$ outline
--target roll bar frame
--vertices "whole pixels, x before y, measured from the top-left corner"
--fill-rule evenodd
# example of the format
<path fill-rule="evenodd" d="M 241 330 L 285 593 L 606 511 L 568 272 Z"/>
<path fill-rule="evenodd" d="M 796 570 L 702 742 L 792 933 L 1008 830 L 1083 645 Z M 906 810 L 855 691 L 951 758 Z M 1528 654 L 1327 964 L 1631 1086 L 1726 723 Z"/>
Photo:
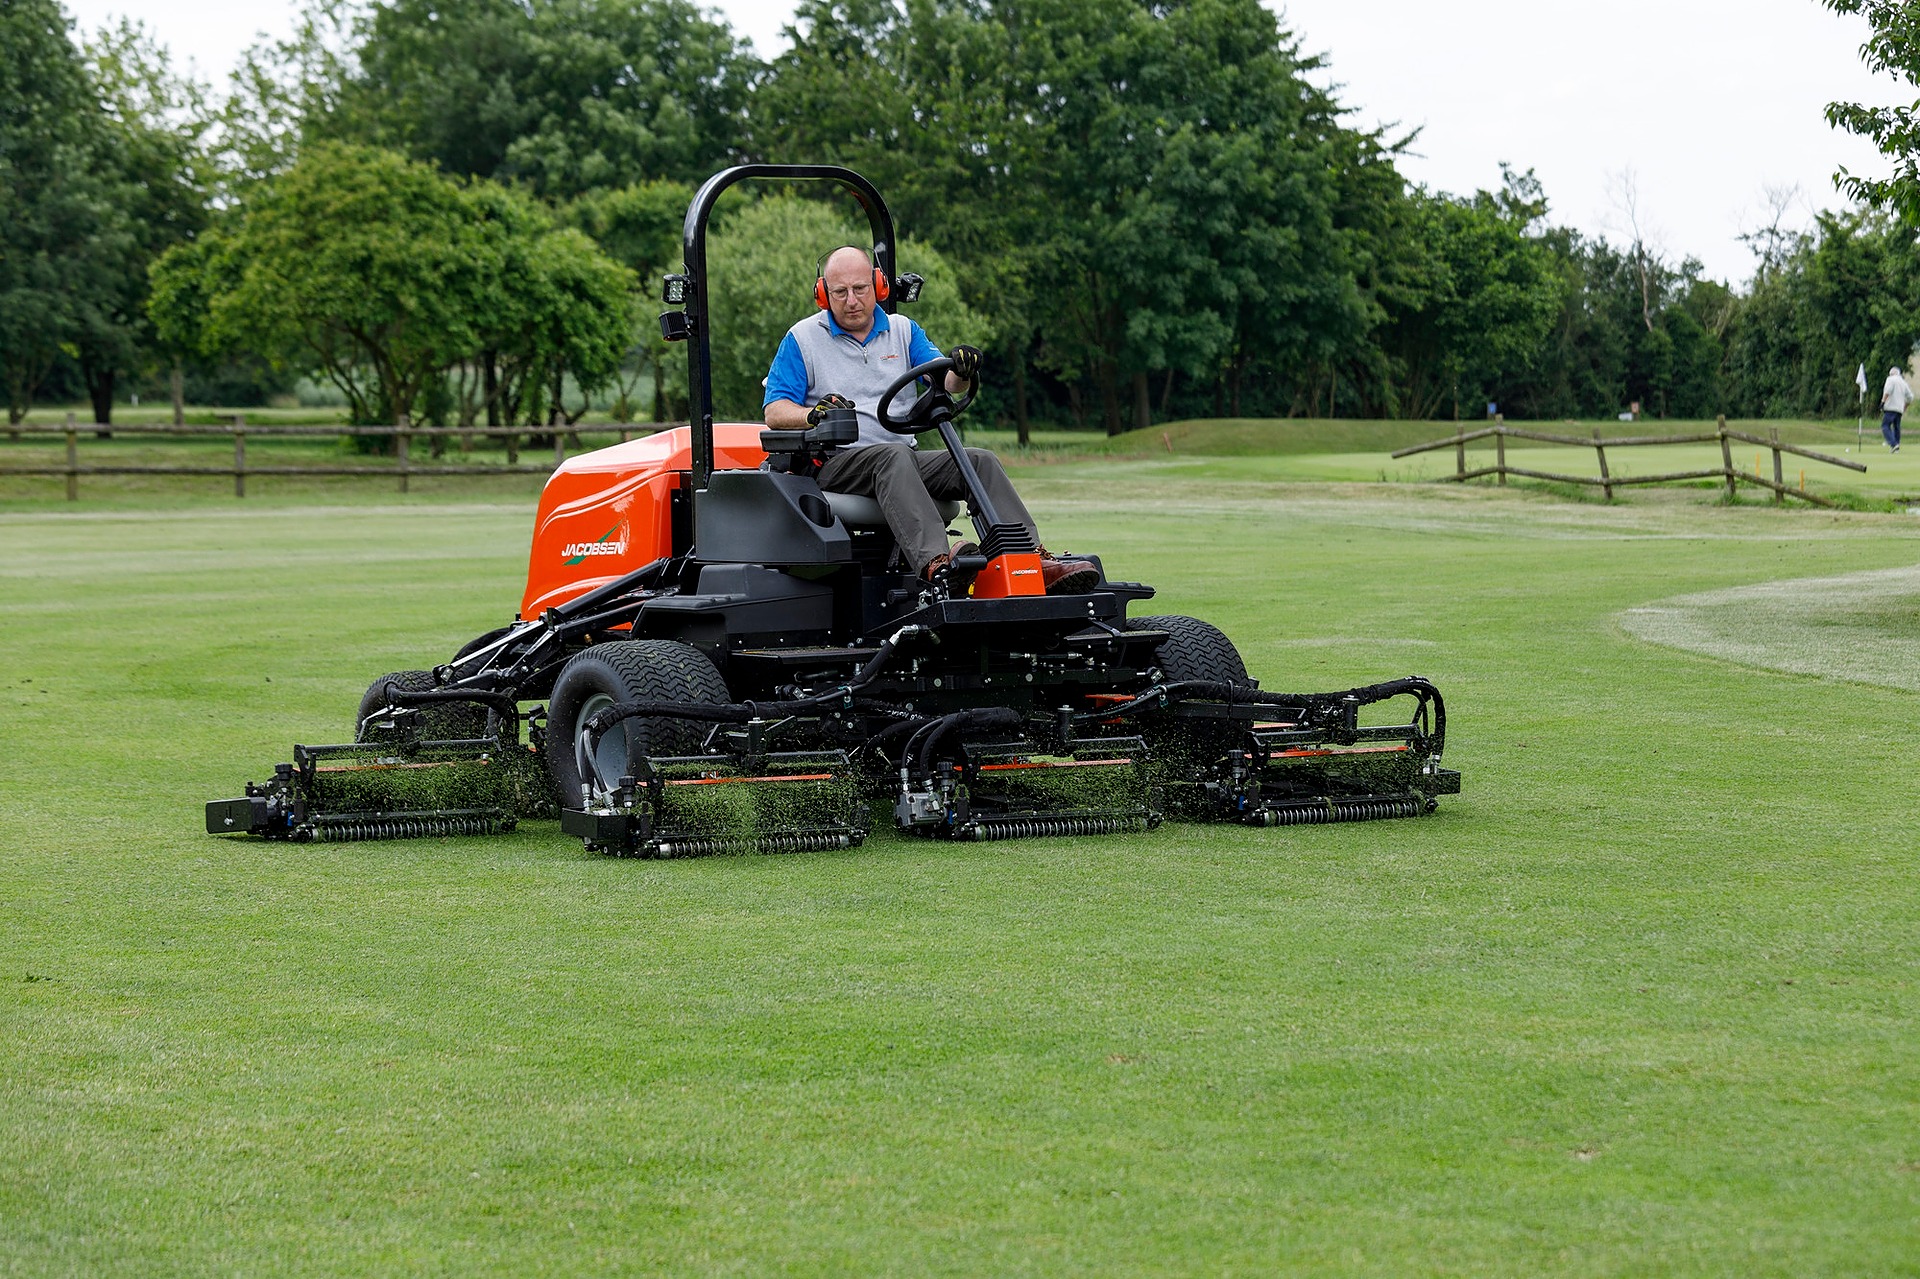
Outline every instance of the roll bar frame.
<path fill-rule="evenodd" d="M 866 213 L 872 233 L 874 262 L 888 280 L 890 296 L 879 304 L 891 315 L 899 289 L 895 261 L 895 229 L 890 211 L 874 185 L 852 169 L 830 165 L 747 164 L 727 168 L 708 179 L 693 197 L 683 227 L 683 269 L 687 280 L 684 312 L 687 326 L 692 483 L 695 492 L 706 489 L 713 466 L 713 411 L 706 236 L 711 211 L 722 193 L 744 180 L 833 181 L 850 190 Z"/>

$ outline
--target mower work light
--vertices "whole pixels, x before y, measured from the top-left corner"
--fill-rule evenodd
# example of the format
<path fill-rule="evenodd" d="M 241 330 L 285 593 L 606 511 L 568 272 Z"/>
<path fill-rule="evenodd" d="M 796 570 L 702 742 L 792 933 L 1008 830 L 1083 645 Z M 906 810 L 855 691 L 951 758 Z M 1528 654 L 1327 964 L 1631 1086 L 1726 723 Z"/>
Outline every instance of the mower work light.
<path fill-rule="evenodd" d="M 684 274 L 669 274 L 663 277 L 663 302 L 669 305 L 678 306 L 684 305 L 688 300 L 689 277 Z"/>

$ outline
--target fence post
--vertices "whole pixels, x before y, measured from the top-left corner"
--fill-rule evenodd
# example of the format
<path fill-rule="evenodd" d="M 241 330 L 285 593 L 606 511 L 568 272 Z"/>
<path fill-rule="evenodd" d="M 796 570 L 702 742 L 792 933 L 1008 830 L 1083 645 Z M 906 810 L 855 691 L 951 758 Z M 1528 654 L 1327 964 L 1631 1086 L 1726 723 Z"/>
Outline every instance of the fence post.
<path fill-rule="evenodd" d="M 518 440 L 516 431 L 508 430 L 505 436 L 506 443 L 507 461 L 509 465 L 518 465 Z"/>
<path fill-rule="evenodd" d="M 557 471 L 566 459 L 565 446 L 565 433 L 556 429 L 554 436 L 554 466 Z"/>
<path fill-rule="evenodd" d="M 409 415 L 403 413 L 398 416 L 397 431 L 395 437 L 398 468 L 398 491 L 403 494 L 409 493 L 410 449 L 410 422 Z"/>
<path fill-rule="evenodd" d="M 1777 504 L 1783 504 L 1785 499 L 1782 453 L 1779 446 L 1779 429 L 1775 427 L 1769 429 L 1772 443 L 1773 475 L 1775 486 L 1774 499 Z"/>
<path fill-rule="evenodd" d="M 1503 414 L 1495 414 L 1495 428 L 1497 484 L 1503 487 L 1507 485 L 1505 431 Z"/>
<path fill-rule="evenodd" d="M 69 412 L 66 417 L 65 441 L 66 445 L 66 494 L 69 501 L 78 501 L 78 471 L 76 418 L 74 413 Z"/>
<path fill-rule="evenodd" d="M 245 498 L 246 458 L 246 438 L 244 414 L 236 414 L 234 421 L 234 489 L 236 498 Z"/>
<path fill-rule="evenodd" d="M 1610 481 L 1610 473 L 1603 440 L 1600 428 L 1595 427 L 1593 433 L 1604 497 L 1608 501 L 1613 500 L 1613 488 Z"/>
<path fill-rule="evenodd" d="M 1728 499 L 1733 500 L 1736 496 L 1736 477 L 1731 458 L 1730 442 L 1727 435 L 1725 415 L 1721 414 L 1717 420 L 1717 431 L 1723 457 L 1723 472 L 1725 479 Z"/>
<path fill-rule="evenodd" d="M 1456 435 L 1456 461 L 1457 469 L 1456 480 L 1464 482 L 1466 467 L 1464 428 L 1459 426 Z"/>

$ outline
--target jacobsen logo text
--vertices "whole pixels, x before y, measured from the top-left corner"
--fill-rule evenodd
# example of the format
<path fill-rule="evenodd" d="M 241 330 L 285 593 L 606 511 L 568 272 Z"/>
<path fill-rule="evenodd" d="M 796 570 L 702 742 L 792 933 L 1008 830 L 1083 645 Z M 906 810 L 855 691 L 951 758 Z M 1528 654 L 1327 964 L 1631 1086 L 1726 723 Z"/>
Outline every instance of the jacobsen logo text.
<path fill-rule="evenodd" d="M 627 543 L 623 540 L 618 542 L 579 542 L 567 544 L 562 551 L 563 558 L 576 560 L 594 556 L 624 555 L 627 549 Z"/>
<path fill-rule="evenodd" d="M 598 539 L 591 542 L 575 542 L 567 544 L 562 551 L 563 562 L 570 565 L 580 563 L 589 557 L 604 556 L 621 556 L 626 553 L 628 545 L 628 526 L 624 521 L 611 528 Z"/>

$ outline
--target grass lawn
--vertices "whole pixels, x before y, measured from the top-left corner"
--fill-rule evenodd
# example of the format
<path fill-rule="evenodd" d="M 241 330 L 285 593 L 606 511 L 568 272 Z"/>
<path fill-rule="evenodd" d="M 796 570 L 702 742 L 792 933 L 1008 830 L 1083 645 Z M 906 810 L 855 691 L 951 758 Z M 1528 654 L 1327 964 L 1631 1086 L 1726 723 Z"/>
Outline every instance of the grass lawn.
<path fill-rule="evenodd" d="M 1884 657 L 1920 639 L 1920 520 L 1908 516 L 1719 506 L 1708 491 L 1639 492 L 1612 506 L 1529 490 L 1295 480 L 1314 454 L 1050 462 L 1017 471 L 1052 545 L 1101 550 L 1113 571 L 1160 585 L 1149 611 L 1194 613 L 1224 626 L 1268 688 L 1327 688 L 1418 672 L 1442 687 L 1466 792 L 1423 820 L 1267 831 L 1171 825 L 1150 836 L 946 847 L 881 834 L 848 853 L 650 863 L 589 858 L 545 822 L 503 838 L 284 848 L 202 835 L 200 805 L 262 775 L 298 741 L 338 741 L 373 675 L 429 662 L 511 614 L 533 508 L 523 492 L 273 491 L 241 501 L 121 492 L 69 506 L 53 491 L 0 509 L 0 1273 L 1007 1274 L 1920 1274 L 1920 882 L 1915 878 L 1914 693 Z"/>

